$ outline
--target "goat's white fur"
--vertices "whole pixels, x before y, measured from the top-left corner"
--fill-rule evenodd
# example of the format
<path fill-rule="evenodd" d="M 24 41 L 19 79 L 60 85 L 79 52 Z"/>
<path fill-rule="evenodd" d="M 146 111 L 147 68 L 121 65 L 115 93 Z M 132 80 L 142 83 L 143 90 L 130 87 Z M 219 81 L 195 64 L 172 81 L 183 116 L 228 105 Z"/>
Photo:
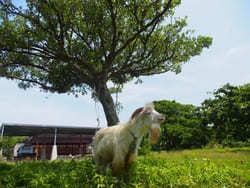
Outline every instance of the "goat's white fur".
<path fill-rule="evenodd" d="M 160 124 L 165 118 L 162 114 L 158 113 L 154 108 L 153 104 L 149 104 L 142 108 L 137 109 L 132 115 L 129 121 L 126 123 L 100 129 L 96 134 L 93 141 L 93 151 L 94 159 L 97 164 L 100 168 L 103 173 L 110 164 L 112 167 L 112 175 L 119 176 L 125 168 L 129 167 L 130 163 L 134 161 L 136 157 L 139 145 L 140 145 L 143 136 L 148 132 L 150 132 L 150 142 L 153 143 L 157 140 L 160 135 Z"/>

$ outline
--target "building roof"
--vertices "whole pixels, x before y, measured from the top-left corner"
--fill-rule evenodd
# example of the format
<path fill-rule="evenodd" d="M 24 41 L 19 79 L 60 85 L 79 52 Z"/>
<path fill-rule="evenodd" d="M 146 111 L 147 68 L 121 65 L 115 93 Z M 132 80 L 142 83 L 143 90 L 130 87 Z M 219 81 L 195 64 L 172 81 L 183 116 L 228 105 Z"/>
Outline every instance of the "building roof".
<path fill-rule="evenodd" d="M 95 127 L 77 126 L 65 126 L 45 125 L 27 124 L 7 123 L 2 123 L 0 134 L 3 133 L 3 136 L 32 136 L 44 134 L 54 134 L 56 129 L 57 133 L 58 134 L 70 134 L 77 135 L 81 134 L 90 135 L 94 135 L 99 128 Z"/>

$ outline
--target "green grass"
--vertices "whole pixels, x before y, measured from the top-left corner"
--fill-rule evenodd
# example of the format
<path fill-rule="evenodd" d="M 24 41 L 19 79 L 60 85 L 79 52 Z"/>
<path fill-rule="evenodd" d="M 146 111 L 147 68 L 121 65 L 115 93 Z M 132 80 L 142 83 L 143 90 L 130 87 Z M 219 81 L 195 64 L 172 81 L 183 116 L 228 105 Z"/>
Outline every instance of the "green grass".
<path fill-rule="evenodd" d="M 250 187 L 250 148 L 226 148 L 224 149 L 205 149 L 187 150 L 168 152 L 153 153 L 153 158 L 160 158 L 166 161 L 169 165 L 181 167 L 183 164 L 183 169 L 184 173 L 178 175 L 178 178 L 184 178 L 188 174 L 190 175 L 189 180 L 195 183 L 191 186 L 203 187 L 221 187 L 225 186 L 234 187 Z"/>
<path fill-rule="evenodd" d="M 250 187 L 250 148 L 228 148 L 224 149 L 207 149 L 187 150 L 166 152 L 164 151 L 159 153 L 155 152 L 147 156 L 139 156 L 129 173 L 130 177 L 130 183 L 126 183 L 122 180 L 119 180 L 109 175 L 104 176 L 97 173 L 97 168 L 91 159 L 63 161 L 57 161 L 51 162 L 47 161 L 31 162 L 9 163 L 0 162 L 0 187 L 8 188 L 21 187 L 32 187 L 43 188 L 56 187 L 60 188 L 73 187 L 77 188 L 88 187 L 153 187 L 213 187 Z"/>

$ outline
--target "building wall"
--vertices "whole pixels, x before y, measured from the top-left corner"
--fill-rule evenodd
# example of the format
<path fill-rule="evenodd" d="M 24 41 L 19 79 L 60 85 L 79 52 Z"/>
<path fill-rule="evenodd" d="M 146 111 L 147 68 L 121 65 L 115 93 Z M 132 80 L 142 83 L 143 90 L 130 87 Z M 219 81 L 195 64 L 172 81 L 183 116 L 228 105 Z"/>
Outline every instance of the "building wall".
<path fill-rule="evenodd" d="M 57 151 L 58 155 L 66 156 L 73 155 L 71 156 L 78 155 L 82 155 L 89 154 L 89 152 L 87 149 L 87 145 L 85 144 L 66 144 L 60 145 L 61 144 L 57 145 Z M 33 148 L 35 152 L 37 157 L 36 158 L 37 160 L 41 160 L 45 159 L 49 160 L 51 157 L 52 149 L 53 145 L 32 145 Z"/>
<path fill-rule="evenodd" d="M 92 140 L 93 135 L 57 135 L 56 143 L 57 147 L 57 152 L 58 156 L 64 156 L 73 155 L 71 156 L 78 155 L 82 155 L 91 153 L 88 148 L 89 144 L 93 141 Z M 37 157 L 36 156 L 37 160 L 50 159 L 54 142 L 54 137 L 53 133 L 52 135 L 46 134 L 48 135 L 41 135 L 30 137 L 25 141 L 26 146 L 27 145 L 32 145 Z"/>

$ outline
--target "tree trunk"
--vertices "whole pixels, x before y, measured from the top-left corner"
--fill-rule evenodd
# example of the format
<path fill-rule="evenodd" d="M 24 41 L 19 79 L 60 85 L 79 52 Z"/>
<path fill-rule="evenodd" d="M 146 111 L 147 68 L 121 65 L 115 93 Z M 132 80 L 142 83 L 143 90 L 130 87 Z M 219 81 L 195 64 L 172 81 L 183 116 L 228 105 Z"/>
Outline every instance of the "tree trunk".
<path fill-rule="evenodd" d="M 96 93 L 99 100 L 103 107 L 107 122 L 108 126 L 112 126 L 117 124 L 119 121 L 119 119 L 116 111 L 115 108 L 114 102 L 109 90 L 106 83 L 99 83 L 97 87 L 96 88 Z"/>

